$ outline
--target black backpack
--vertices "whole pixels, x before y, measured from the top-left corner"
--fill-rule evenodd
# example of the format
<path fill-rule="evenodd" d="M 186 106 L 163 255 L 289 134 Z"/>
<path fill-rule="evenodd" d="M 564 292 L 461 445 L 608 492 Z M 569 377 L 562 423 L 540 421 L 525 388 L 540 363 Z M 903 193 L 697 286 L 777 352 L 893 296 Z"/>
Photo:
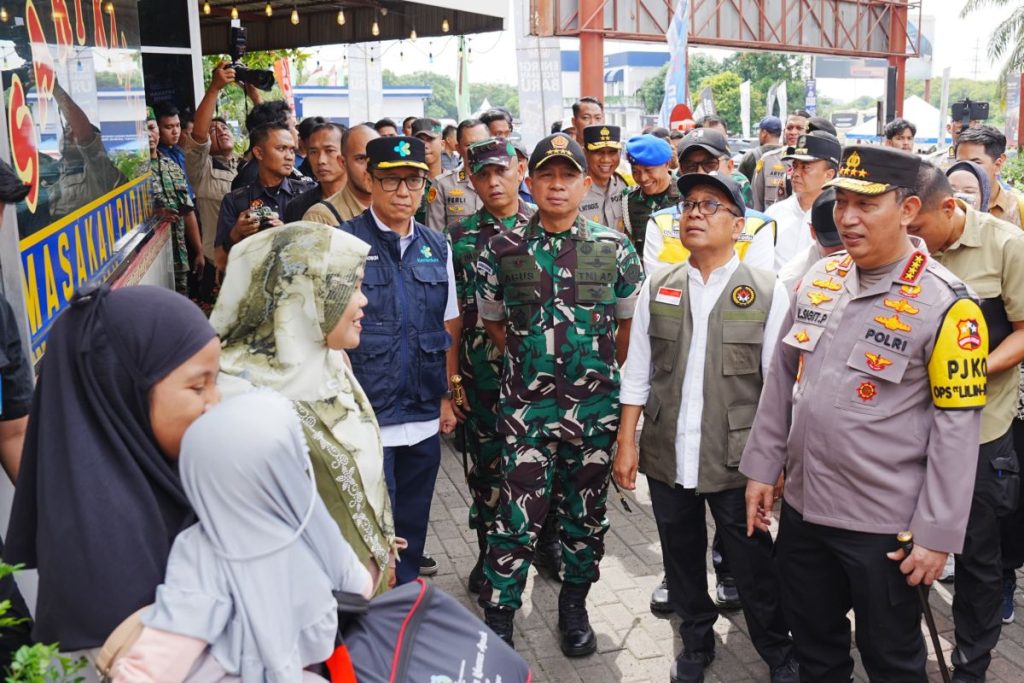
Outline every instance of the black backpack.
<path fill-rule="evenodd" d="M 339 593 L 339 646 L 327 665 L 332 683 L 457 683 L 461 681 L 501 681 L 505 683 L 527 683 L 532 678 L 529 667 L 523 658 L 505 643 L 478 618 L 450 596 L 421 578 L 367 602 L 359 596 Z"/>

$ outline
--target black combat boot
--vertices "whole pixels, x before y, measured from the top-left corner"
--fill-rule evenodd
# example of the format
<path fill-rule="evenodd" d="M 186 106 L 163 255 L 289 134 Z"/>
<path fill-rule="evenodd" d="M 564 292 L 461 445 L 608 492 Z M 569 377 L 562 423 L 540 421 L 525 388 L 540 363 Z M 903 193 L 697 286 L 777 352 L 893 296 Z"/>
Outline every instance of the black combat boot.
<path fill-rule="evenodd" d="M 547 516 L 537 539 L 534 560 L 534 564 L 542 574 L 556 581 L 561 581 L 562 559 L 562 551 L 559 539 L 560 533 L 560 523 L 556 512 L 553 507 Z"/>
<path fill-rule="evenodd" d="M 581 584 L 563 583 L 559 596 L 559 615 L 558 626 L 560 634 L 560 646 L 564 654 L 569 657 L 578 657 L 590 655 L 595 652 L 597 648 L 596 637 L 590 625 L 586 605 L 586 598 L 591 587 L 590 583 Z"/>
<path fill-rule="evenodd" d="M 477 562 L 471 571 L 468 578 L 468 591 L 473 594 L 479 594 L 482 587 L 484 577 L 483 570 L 483 566 L 487 551 L 486 530 L 479 528 L 476 529 L 479 550 Z"/>
<path fill-rule="evenodd" d="M 492 606 L 486 606 L 484 609 L 484 620 L 486 625 L 499 637 L 510 646 L 514 648 L 513 635 L 513 627 L 515 610 L 504 607 Z"/>

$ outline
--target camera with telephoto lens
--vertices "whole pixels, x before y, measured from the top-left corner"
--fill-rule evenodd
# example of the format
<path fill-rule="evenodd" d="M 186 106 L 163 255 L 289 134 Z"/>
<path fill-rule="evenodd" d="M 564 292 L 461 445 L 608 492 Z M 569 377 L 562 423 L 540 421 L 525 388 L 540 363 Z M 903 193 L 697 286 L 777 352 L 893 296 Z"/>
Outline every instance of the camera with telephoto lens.
<path fill-rule="evenodd" d="M 273 72 L 269 70 L 250 69 L 239 62 L 247 52 L 247 29 L 239 25 L 230 27 L 230 55 L 233 62 L 229 65 L 235 72 L 235 78 L 237 82 L 250 84 L 263 91 L 271 91 L 275 82 L 275 77 Z"/>

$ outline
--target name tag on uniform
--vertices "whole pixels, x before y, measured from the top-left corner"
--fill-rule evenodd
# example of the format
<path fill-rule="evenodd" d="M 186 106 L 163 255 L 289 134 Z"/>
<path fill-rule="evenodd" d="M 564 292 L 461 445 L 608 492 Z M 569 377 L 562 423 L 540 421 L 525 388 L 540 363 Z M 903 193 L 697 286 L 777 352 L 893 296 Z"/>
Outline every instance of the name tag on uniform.
<path fill-rule="evenodd" d="M 660 287 L 654 300 L 659 303 L 663 303 L 673 305 L 680 305 L 683 292 L 681 289 L 677 289 L 665 287 Z"/>

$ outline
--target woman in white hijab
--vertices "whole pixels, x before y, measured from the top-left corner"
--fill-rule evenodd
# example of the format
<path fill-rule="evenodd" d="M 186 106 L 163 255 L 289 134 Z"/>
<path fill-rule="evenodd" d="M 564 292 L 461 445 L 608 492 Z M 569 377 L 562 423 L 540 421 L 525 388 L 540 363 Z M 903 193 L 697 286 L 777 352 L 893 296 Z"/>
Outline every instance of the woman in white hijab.
<path fill-rule="evenodd" d="M 299 222 L 261 232 L 243 241 L 233 249 L 211 322 L 222 339 L 220 389 L 225 398 L 259 387 L 271 388 L 292 400 L 302 422 L 321 497 L 338 526 L 364 564 L 378 577 L 376 593 L 386 591 L 396 543 L 392 515 L 383 472 L 383 452 L 379 429 L 371 405 L 349 367 L 344 350 L 359 345 L 361 311 L 367 301 L 360 290 L 369 245 L 350 235 L 325 225 Z"/>
<path fill-rule="evenodd" d="M 284 682 L 319 679 L 303 669 L 326 661 L 333 652 L 337 630 L 337 605 L 332 591 L 356 592 L 368 597 L 374 591 L 371 576 L 342 537 L 318 495 L 302 431 L 290 402 L 270 391 L 258 391 L 225 401 L 198 419 L 184 435 L 179 466 L 185 492 L 200 521 L 177 536 L 171 551 L 165 582 L 157 590 L 156 602 L 141 618 L 145 627 L 132 649 L 115 664 L 114 679 L 120 683 L 230 680 Z"/>

